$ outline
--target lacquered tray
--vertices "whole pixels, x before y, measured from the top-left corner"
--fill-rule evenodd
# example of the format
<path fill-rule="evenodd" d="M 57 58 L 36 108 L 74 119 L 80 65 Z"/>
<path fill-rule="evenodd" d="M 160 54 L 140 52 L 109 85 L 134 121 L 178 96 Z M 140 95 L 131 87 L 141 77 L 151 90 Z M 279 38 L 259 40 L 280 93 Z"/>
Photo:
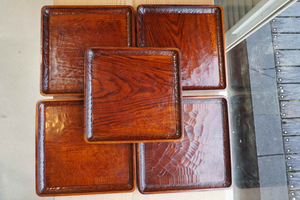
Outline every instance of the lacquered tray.
<path fill-rule="evenodd" d="M 205 6 L 183 5 L 140 5 L 137 11 L 138 15 L 137 34 L 138 47 L 175 47 L 180 49 L 181 53 L 180 63 L 181 61 L 182 82 L 183 90 L 204 90 L 225 89 L 226 87 L 224 30 L 223 23 L 223 12 L 221 6 Z"/>
<path fill-rule="evenodd" d="M 181 139 L 182 134 L 181 117 L 181 93 L 180 78 L 178 58 L 178 49 L 133 48 L 92 48 L 86 52 L 85 83 L 85 103 L 86 107 L 85 116 L 86 138 L 87 142 L 140 142 L 163 141 L 175 141 Z"/>
<path fill-rule="evenodd" d="M 200 189 L 217 188 L 222 188 L 231 186 L 232 179 L 231 176 L 231 168 L 228 119 L 227 102 L 224 98 L 212 97 L 199 97 L 195 98 L 183 98 L 183 113 L 184 135 L 182 140 L 178 142 L 166 143 L 157 143 L 137 144 L 137 164 L 138 186 L 140 192 L 144 194 L 151 193 L 158 193 Z"/>
<path fill-rule="evenodd" d="M 135 33 L 133 11 L 132 6 L 45 6 L 42 10 L 42 51 L 41 74 L 41 94 L 53 96 L 58 95 L 62 96 L 65 95 L 83 95 L 84 91 L 84 53 L 87 47 L 95 46 L 102 47 L 130 47 L 135 46 Z"/>
<path fill-rule="evenodd" d="M 135 186 L 135 156 L 133 144 L 109 144 L 105 145 L 97 144 L 87 144 L 84 140 L 84 104 L 83 100 L 44 100 L 37 103 L 36 140 L 36 191 L 38 195 L 43 196 L 70 195 L 99 193 L 122 192 L 130 192 L 134 190 Z"/>

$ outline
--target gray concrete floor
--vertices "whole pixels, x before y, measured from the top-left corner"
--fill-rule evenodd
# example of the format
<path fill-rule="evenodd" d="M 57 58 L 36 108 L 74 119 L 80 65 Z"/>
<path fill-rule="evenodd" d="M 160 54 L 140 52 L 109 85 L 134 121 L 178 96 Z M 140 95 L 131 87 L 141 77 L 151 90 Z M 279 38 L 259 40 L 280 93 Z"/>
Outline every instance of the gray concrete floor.
<path fill-rule="evenodd" d="M 35 193 L 35 105 L 38 100 L 43 98 L 39 93 L 40 54 L 40 11 L 42 6 L 53 4 L 53 0 L 1 0 L 0 3 L 0 200 L 29 200 L 40 199 Z M 52 198 L 43 198 L 46 199 L 54 199 Z"/>

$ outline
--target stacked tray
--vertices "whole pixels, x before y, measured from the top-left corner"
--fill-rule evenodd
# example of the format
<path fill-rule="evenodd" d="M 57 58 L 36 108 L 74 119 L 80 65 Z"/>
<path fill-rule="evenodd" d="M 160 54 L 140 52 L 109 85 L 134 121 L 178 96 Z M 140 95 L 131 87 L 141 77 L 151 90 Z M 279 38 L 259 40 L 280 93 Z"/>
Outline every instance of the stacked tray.
<path fill-rule="evenodd" d="M 109 144 L 105 145 L 93 144 L 88 144 L 83 140 L 84 126 L 84 100 L 73 99 L 71 100 L 48 100 L 40 101 L 37 105 L 37 136 L 36 140 L 37 154 L 36 178 L 37 180 L 36 189 L 38 194 L 42 196 L 51 195 L 77 194 L 88 193 L 125 192 L 133 191 L 135 186 L 135 155 L 134 144 Z"/>
<path fill-rule="evenodd" d="M 168 143 L 139 143 L 137 146 L 137 163 L 138 187 L 141 193 L 145 194 L 150 193 L 173 192 L 173 191 L 203 189 L 214 188 L 229 187 L 231 184 L 230 148 L 229 141 L 227 103 L 226 99 L 219 97 L 192 97 L 183 99 L 183 115 L 184 135 L 182 140 L 178 142 Z"/>
<path fill-rule="evenodd" d="M 69 96 L 65 99 L 43 100 L 37 103 L 36 126 L 36 190 L 38 195 L 43 196 L 125 192 L 133 192 L 136 181 L 139 191 L 144 194 L 231 187 L 231 167 L 227 101 L 224 97 L 214 96 L 183 97 L 184 92 L 193 91 L 226 90 L 226 75 L 224 45 L 224 33 L 221 7 L 215 6 L 140 5 L 137 11 L 137 39 L 135 35 L 135 21 L 133 8 L 129 6 L 47 6 L 42 9 L 42 35 L 41 94 L 45 96 Z M 138 47 L 134 47 L 136 39 Z"/>

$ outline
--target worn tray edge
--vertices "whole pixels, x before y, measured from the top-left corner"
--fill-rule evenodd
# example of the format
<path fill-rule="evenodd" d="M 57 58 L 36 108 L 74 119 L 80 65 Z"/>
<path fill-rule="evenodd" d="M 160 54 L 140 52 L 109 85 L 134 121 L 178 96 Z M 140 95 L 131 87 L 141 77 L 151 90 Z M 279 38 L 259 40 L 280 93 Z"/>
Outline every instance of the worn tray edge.
<path fill-rule="evenodd" d="M 88 96 L 86 89 L 87 78 L 86 74 L 87 68 L 88 70 L 87 63 L 88 51 L 97 50 L 118 50 L 116 49 L 125 50 L 153 50 L 153 51 L 157 50 L 174 51 L 178 54 L 178 59 L 180 56 L 180 50 L 177 48 L 168 48 L 146 47 L 147 48 L 139 47 L 90 47 L 85 50 L 85 57 L 84 64 L 85 62 L 84 75 L 85 73 L 84 90 L 84 108 L 85 118 L 84 116 L 85 123 L 84 121 L 85 127 L 85 136 L 84 138 L 87 143 L 96 144 L 120 143 L 139 143 L 160 142 L 174 142 L 179 141 L 182 139 L 183 135 L 183 127 L 181 123 L 180 126 L 180 136 L 176 138 L 166 139 L 159 139 L 143 140 L 145 139 L 137 140 L 133 139 L 123 140 L 117 140 L 113 141 L 111 140 L 93 141 L 89 140 L 90 136 L 88 136 L 93 134 L 91 133 L 86 133 L 92 129 L 87 125 L 87 116 L 86 118 L 87 112 L 87 103 L 86 103 Z M 177 83 L 179 107 L 179 111 L 176 115 L 179 117 L 179 121 L 183 120 L 182 119 L 182 113 L 181 106 L 182 102 L 182 98 L 181 79 L 180 81 L 181 74 L 181 70 L 179 70 L 178 73 L 179 78 Z M 179 60 L 177 64 L 180 69 L 180 65 Z"/>
<path fill-rule="evenodd" d="M 230 138 L 232 137 L 230 136 L 231 130 L 230 125 L 229 108 L 229 104 L 227 96 L 219 95 L 205 95 L 203 96 L 185 96 L 184 95 L 183 100 L 193 99 L 197 100 L 198 99 L 220 99 L 225 101 L 226 109 L 227 124 L 228 130 L 228 137 L 226 137 L 226 141 L 224 141 L 224 143 L 226 142 L 228 147 L 229 152 L 226 152 L 226 156 L 228 156 L 227 161 L 229 161 L 227 171 L 229 179 L 229 184 L 226 186 L 213 188 L 185 189 L 164 190 L 154 191 L 143 191 L 140 184 L 141 184 L 139 176 L 140 170 L 139 160 L 140 154 L 140 150 L 139 145 L 141 144 L 136 144 L 136 169 L 137 177 L 136 175 L 137 183 L 137 187 L 140 193 L 145 195 L 150 194 L 174 193 L 183 192 L 190 192 L 205 191 L 226 190 L 227 190 L 233 187 L 233 181 L 232 172 L 233 174 L 232 157 L 231 153 L 232 151 L 232 147 Z"/>
<path fill-rule="evenodd" d="M 83 98 L 75 98 L 71 99 L 49 99 L 39 100 L 36 104 L 36 110 L 35 131 L 35 186 L 36 184 L 35 190 L 37 195 L 42 197 L 51 196 L 63 196 L 84 195 L 100 194 L 117 193 L 129 193 L 133 192 L 136 188 L 136 155 L 135 144 L 132 144 L 132 168 L 132 175 L 133 183 L 132 181 L 133 186 L 132 189 L 128 190 L 116 191 L 106 191 L 79 193 L 66 193 L 48 194 L 44 194 L 40 192 L 38 187 L 39 181 L 38 170 L 39 164 L 38 153 L 37 153 L 39 149 L 38 144 L 39 124 L 38 126 L 39 118 L 39 106 L 41 103 L 48 102 L 54 102 L 79 101 L 83 101 Z"/>
<path fill-rule="evenodd" d="M 140 14 L 139 10 L 144 7 L 158 6 L 167 7 L 172 6 L 176 6 L 181 7 L 179 6 L 199 7 L 204 7 L 202 8 L 209 7 L 216 8 L 220 9 L 221 15 L 221 27 L 222 38 L 221 36 L 222 42 L 222 46 L 221 51 L 223 56 L 223 60 L 222 65 L 223 65 L 222 70 L 224 71 L 222 75 L 223 76 L 224 86 L 220 87 L 214 87 L 208 86 L 210 87 L 194 86 L 184 86 L 182 87 L 182 91 L 188 92 L 207 91 L 227 91 L 228 86 L 227 63 L 226 53 L 225 38 L 224 16 L 224 12 L 222 6 L 218 5 L 190 5 L 184 4 L 180 5 L 164 4 L 142 4 L 137 7 L 136 14 L 136 37 L 137 43 L 136 41 L 137 46 L 140 46 L 140 15 L 143 15 L 141 14 Z"/>
<path fill-rule="evenodd" d="M 43 62 L 44 64 L 44 37 L 44 24 L 43 20 L 44 10 L 50 8 L 75 8 L 73 9 L 80 8 L 113 8 L 115 7 L 120 8 L 124 7 L 125 8 L 129 8 L 131 11 L 131 37 L 132 47 L 136 47 L 136 25 L 135 12 L 132 6 L 130 5 L 106 5 L 92 6 L 64 5 L 59 6 L 55 5 L 46 5 L 41 8 L 41 23 L 40 50 L 41 54 L 40 55 L 40 94 L 43 96 L 82 96 L 84 95 L 83 91 L 82 93 L 54 93 L 48 92 L 44 89 L 45 85 L 49 88 L 49 81 L 45 84 L 43 81 L 45 68 Z M 49 66 L 48 65 L 47 70 L 49 70 Z M 49 79 L 49 73 L 47 78 Z M 48 58 L 49 61 L 49 55 L 47 58 Z"/>

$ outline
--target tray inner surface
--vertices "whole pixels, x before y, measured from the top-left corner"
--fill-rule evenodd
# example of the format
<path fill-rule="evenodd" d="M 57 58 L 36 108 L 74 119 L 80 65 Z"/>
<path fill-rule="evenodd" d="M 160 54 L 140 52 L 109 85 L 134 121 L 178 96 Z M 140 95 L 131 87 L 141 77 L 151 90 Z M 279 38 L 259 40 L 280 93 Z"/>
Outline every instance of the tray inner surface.
<path fill-rule="evenodd" d="M 171 139 L 179 139 L 181 136 L 181 89 L 179 81 L 178 51 L 173 49 L 124 48 L 97 48 L 87 51 L 86 82 L 85 103 L 86 101 L 86 130 L 87 140 L 91 142 L 96 141 L 125 141 L 148 140 Z"/>
<path fill-rule="evenodd" d="M 74 193 L 105 192 L 126 191 L 134 188 L 133 148 L 133 144 L 110 144 L 106 145 L 96 144 L 87 144 L 84 140 L 84 122 L 83 118 L 84 114 L 84 105 L 83 101 L 71 101 L 44 101 L 38 104 L 38 121 L 37 144 L 37 192 L 41 195 L 52 195 Z"/>
<path fill-rule="evenodd" d="M 227 105 L 226 100 L 221 98 L 211 99 L 202 98 L 200 99 L 183 99 L 183 106 L 184 137 L 180 142 L 164 143 L 156 143 L 138 144 L 138 185 L 141 192 L 143 193 L 171 191 L 186 189 L 197 189 L 214 188 L 229 187 L 231 183 L 230 149 L 229 144 L 227 113 Z"/>
<path fill-rule="evenodd" d="M 181 53 L 180 59 L 181 65 L 182 86 L 184 90 L 197 90 L 204 89 L 208 90 L 215 89 L 224 89 L 226 86 L 224 51 L 224 34 L 222 22 L 222 11 L 220 7 L 216 6 L 163 6 L 143 5 L 138 8 L 138 18 L 137 39 L 139 47 L 175 47 L 180 49 Z"/>
<path fill-rule="evenodd" d="M 42 52 L 43 56 L 42 69 L 42 93 L 47 94 L 76 94 L 84 92 L 84 53 L 87 47 L 127 47 L 134 46 L 134 34 L 132 31 L 132 11 L 130 6 L 119 7 L 107 6 L 105 7 L 47 7 L 42 11 L 43 23 L 42 31 L 43 33 L 43 45 Z"/>

